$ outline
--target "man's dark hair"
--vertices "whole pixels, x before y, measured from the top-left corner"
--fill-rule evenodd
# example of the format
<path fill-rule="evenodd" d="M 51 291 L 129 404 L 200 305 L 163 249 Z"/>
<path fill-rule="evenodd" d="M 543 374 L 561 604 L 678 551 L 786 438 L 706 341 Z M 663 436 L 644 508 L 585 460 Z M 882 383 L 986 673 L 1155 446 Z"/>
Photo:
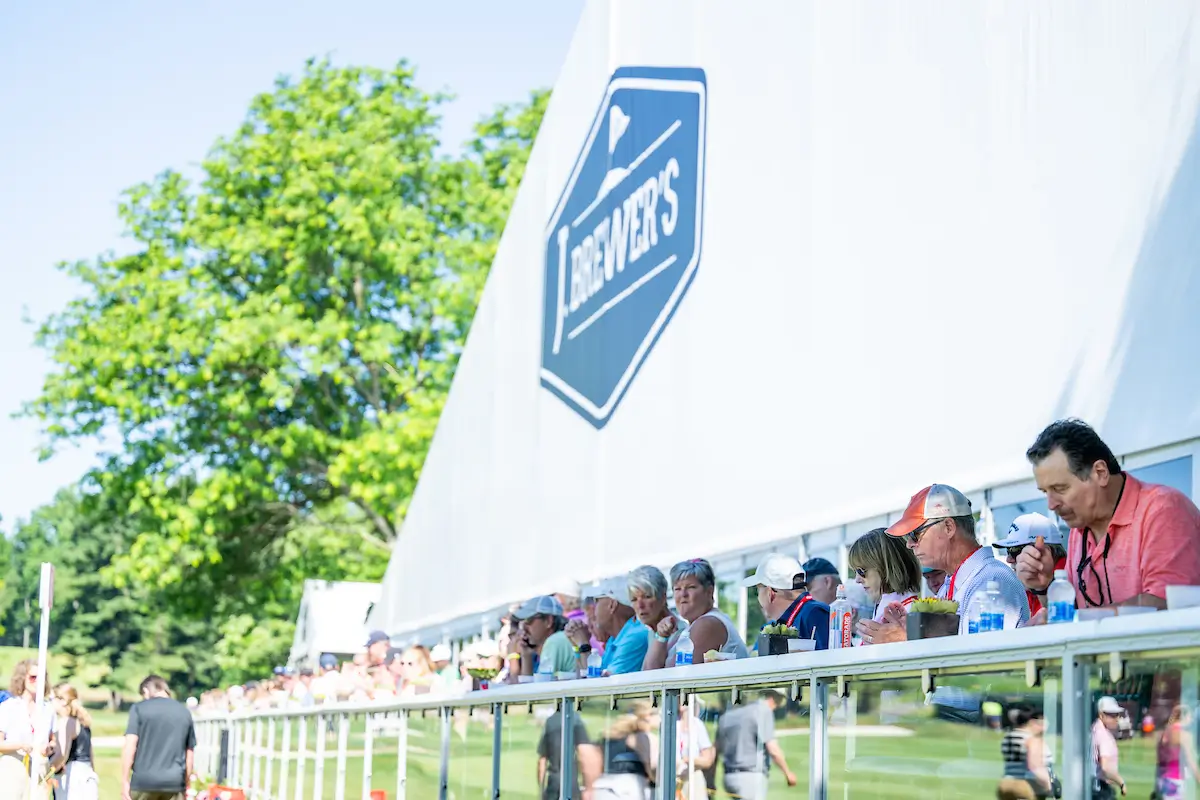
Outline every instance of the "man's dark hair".
<path fill-rule="evenodd" d="M 1018 728 L 1027 724 L 1032 720 L 1044 718 L 1044 714 L 1041 709 L 1027 703 L 1019 703 L 1009 708 L 1008 713 L 1008 719 L 1009 723 L 1012 728 Z"/>
<path fill-rule="evenodd" d="M 1070 418 L 1053 422 L 1042 431 L 1026 453 L 1027 459 L 1035 466 L 1047 458 L 1056 449 L 1061 449 L 1067 459 L 1071 472 L 1082 480 L 1087 480 L 1096 461 L 1104 461 L 1111 475 L 1119 475 L 1122 471 L 1120 465 L 1111 450 L 1091 426 L 1079 419 Z"/>
<path fill-rule="evenodd" d="M 169 686 L 166 680 L 160 676 L 156 675 L 150 675 L 141 682 L 139 689 L 139 693 L 143 695 L 150 694 L 161 693 L 170 696 L 171 694 Z"/>

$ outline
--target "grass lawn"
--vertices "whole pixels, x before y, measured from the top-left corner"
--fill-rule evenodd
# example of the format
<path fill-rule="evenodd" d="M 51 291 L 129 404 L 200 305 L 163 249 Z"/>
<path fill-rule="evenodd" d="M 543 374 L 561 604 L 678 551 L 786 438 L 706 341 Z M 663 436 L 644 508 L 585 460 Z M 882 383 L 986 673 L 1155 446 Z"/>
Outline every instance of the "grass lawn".
<path fill-rule="evenodd" d="M 830 745 L 830 796 L 884 800 L 993 797 L 1001 768 L 999 749 L 1000 734 L 977 726 L 923 717 L 898 722 L 895 726 L 912 732 L 907 736 L 858 736 L 852 743 L 844 736 L 833 736 Z M 451 747 L 450 794 L 454 800 L 488 800 L 491 796 L 492 721 L 476 716 L 468 723 L 458 719 Z M 512 709 L 503 719 L 502 796 L 505 800 L 540 800 L 536 747 L 542 729 L 541 720 L 522 709 Z M 407 755 L 407 796 L 412 800 L 437 798 L 439 721 L 432 717 L 411 719 Z M 779 741 L 801 785 L 788 789 L 777 769 L 771 770 L 771 797 L 806 798 L 809 738 L 802 719 L 791 717 L 779 726 Z M 1121 769 L 1129 783 L 1129 797 L 1148 797 L 1152 788 L 1154 765 L 1154 740 L 1121 741 Z M 374 740 L 371 787 L 387 791 L 389 799 L 396 796 L 397 740 L 392 733 L 379 733 Z M 362 720 L 352 724 L 346 764 L 346 797 L 357 800 L 362 794 L 364 732 Z M 97 752 L 102 800 L 118 800 L 118 750 Z M 322 798 L 333 798 L 337 776 L 336 733 L 328 733 Z M 305 798 L 312 798 L 316 732 L 311 722 L 307 731 L 308 749 L 304 774 Z M 583 717 L 590 736 L 598 736 L 605 728 L 605 716 L 585 710 Z M 295 796 L 295 759 L 288 775 L 288 799 Z M 278 787 L 279 765 L 276 761 L 271 787 Z M 282 731 L 276 730 L 276 747 L 282 746 Z M 110 728 L 119 727 L 115 718 L 105 721 Z M 299 734 L 293 728 L 293 751 Z M 258 769 L 265 780 L 265 765 Z"/>

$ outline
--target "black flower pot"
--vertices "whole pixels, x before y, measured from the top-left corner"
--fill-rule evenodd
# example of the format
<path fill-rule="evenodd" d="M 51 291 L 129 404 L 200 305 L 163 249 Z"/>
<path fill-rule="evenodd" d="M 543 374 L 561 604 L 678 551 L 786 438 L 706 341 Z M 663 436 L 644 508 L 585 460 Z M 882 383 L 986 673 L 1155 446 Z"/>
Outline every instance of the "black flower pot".
<path fill-rule="evenodd" d="M 777 634 L 765 634 L 760 634 L 757 647 L 759 656 L 776 655 L 784 655 L 789 653 L 789 648 L 788 643 L 795 638 Z"/>
<path fill-rule="evenodd" d="M 960 617 L 956 614 L 919 612 L 910 612 L 907 616 L 907 637 L 910 641 L 924 639 L 957 635 L 959 631 Z"/>

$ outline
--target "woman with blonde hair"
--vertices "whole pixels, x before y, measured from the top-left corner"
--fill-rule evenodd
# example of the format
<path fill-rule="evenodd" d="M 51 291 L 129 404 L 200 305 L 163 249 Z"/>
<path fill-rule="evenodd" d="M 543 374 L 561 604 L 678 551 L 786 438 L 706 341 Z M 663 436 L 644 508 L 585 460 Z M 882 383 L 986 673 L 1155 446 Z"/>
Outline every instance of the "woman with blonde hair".
<path fill-rule="evenodd" d="M 40 674 L 37 661 L 24 659 L 15 666 L 10 686 L 11 698 L 0 704 L 0 797 L 4 800 L 25 800 L 29 797 L 30 769 L 40 758 L 53 756 L 54 712 L 46 702 L 39 709 L 36 704 L 37 683 L 46 676 Z"/>
<path fill-rule="evenodd" d="M 656 733 L 660 718 L 652 704 L 645 699 L 633 702 L 629 713 L 618 718 L 609 728 L 601 742 L 597 743 L 602 750 L 604 770 L 593 786 L 592 800 L 649 800 L 658 758 L 658 742 Z"/>
<path fill-rule="evenodd" d="M 55 800 L 98 800 L 98 777 L 93 769 L 91 723 L 90 714 L 83 706 L 75 689 L 69 683 L 60 683 L 53 688 L 53 704 L 57 717 L 57 754 L 54 765 L 58 768 L 59 785 L 55 792 Z"/>
<path fill-rule="evenodd" d="M 863 587 L 871 601 L 876 604 L 874 619 L 877 623 L 882 621 L 889 606 L 897 603 L 906 608 L 920 596 L 921 564 L 902 538 L 887 536 L 885 528 L 879 528 L 866 533 L 853 543 L 848 554 L 848 563 L 856 575 L 855 581 Z"/>
<path fill-rule="evenodd" d="M 429 650 L 421 645 L 415 645 L 406 649 L 400 658 L 399 671 L 402 682 L 400 694 L 400 698 L 407 698 L 419 694 L 428 694 L 434 685 L 435 671 Z"/>

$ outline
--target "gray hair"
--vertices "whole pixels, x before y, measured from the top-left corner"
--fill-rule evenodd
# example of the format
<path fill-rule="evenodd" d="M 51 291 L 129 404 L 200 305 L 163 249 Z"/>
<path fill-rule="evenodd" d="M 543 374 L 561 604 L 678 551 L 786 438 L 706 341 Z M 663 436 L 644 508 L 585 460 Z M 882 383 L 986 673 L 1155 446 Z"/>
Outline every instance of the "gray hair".
<path fill-rule="evenodd" d="M 973 515 L 965 515 L 951 518 L 956 524 L 958 531 L 967 538 L 973 541 L 977 541 L 975 526 L 975 520 Z"/>
<path fill-rule="evenodd" d="M 652 597 L 656 599 L 665 600 L 668 593 L 668 587 L 666 578 L 658 568 L 650 565 L 643 565 L 631 571 L 627 577 L 628 587 L 631 594 L 635 591 L 640 592 L 643 596 Z"/>
<path fill-rule="evenodd" d="M 710 563 L 704 559 L 692 559 L 687 561 L 680 562 L 672 567 L 670 575 L 672 585 L 687 577 L 696 577 L 704 588 L 715 588 L 716 580 L 714 571 Z"/>

